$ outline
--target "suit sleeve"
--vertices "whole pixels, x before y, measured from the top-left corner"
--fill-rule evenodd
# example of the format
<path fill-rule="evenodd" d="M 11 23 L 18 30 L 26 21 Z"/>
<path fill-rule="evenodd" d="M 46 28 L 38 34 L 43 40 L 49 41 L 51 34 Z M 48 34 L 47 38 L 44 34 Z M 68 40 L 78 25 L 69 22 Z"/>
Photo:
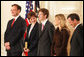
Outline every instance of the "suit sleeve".
<path fill-rule="evenodd" d="M 56 41 L 55 37 L 52 42 L 51 49 L 51 55 L 52 57 L 55 53 L 54 49 L 55 43 L 55 39 Z"/>
<path fill-rule="evenodd" d="M 7 25 L 7 26 L 4 36 L 4 43 L 7 42 L 9 42 L 8 38 L 10 29 L 10 25 L 11 21 L 9 21 Z"/>
<path fill-rule="evenodd" d="M 53 40 L 55 28 L 52 24 L 49 29 L 49 34 L 51 45 Z"/>
<path fill-rule="evenodd" d="M 83 55 L 83 51 L 82 53 L 83 49 L 83 32 L 82 28 L 80 31 L 77 31 L 76 35 L 77 33 L 76 40 L 77 38 L 77 43 L 79 43 L 79 46 L 81 50 L 81 53 L 79 53 Z"/>

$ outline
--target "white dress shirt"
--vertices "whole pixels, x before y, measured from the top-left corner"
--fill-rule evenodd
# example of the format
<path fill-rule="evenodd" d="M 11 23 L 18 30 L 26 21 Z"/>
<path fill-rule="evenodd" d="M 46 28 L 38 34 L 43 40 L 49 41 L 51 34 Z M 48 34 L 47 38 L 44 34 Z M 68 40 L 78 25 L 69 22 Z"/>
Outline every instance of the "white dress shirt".
<path fill-rule="evenodd" d="M 44 29 L 43 25 L 44 27 L 48 20 L 49 19 L 47 19 L 42 21 L 41 20 L 42 26 L 41 30 L 43 31 L 43 27 Z"/>
<path fill-rule="evenodd" d="M 45 25 L 48 20 L 48 19 L 44 20 L 40 22 L 45 26 Z"/>
<path fill-rule="evenodd" d="M 31 32 L 34 26 L 35 25 L 31 24 L 29 32 L 28 37 L 30 37 Z"/>
<path fill-rule="evenodd" d="M 76 25 L 75 28 L 76 29 L 80 24 L 80 23 Z"/>
<path fill-rule="evenodd" d="M 15 22 L 20 15 L 17 16 L 12 18 L 16 19 L 15 20 Z"/>

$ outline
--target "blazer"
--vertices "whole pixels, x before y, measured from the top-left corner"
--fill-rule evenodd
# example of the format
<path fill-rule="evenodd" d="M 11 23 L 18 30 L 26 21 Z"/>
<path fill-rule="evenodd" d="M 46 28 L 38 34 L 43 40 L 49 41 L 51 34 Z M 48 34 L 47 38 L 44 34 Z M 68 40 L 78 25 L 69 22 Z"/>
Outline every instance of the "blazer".
<path fill-rule="evenodd" d="M 83 56 L 83 25 L 81 23 L 75 30 L 72 36 L 71 40 L 70 44 L 71 43 L 70 57 L 71 56 Z"/>
<path fill-rule="evenodd" d="M 25 41 L 28 42 L 27 48 L 28 47 L 30 51 L 28 52 L 28 56 L 37 56 L 37 51 L 38 47 L 37 49 L 38 45 L 38 38 L 39 40 L 38 36 L 39 38 L 38 27 L 39 25 L 37 21 L 33 28 L 31 32 L 29 38 L 28 36 L 31 25 L 31 24 L 28 26 L 27 31 L 27 35 Z"/>
<path fill-rule="evenodd" d="M 42 32 L 41 29 L 42 25 L 40 23 L 39 28 L 39 38 L 38 47 L 38 51 L 37 55 L 40 56 L 50 56 L 51 54 L 51 46 L 53 38 L 55 28 L 54 27 L 52 23 L 48 21 L 47 21 L 44 27 L 44 30 Z"/>
<path fill-rule="evenodd" d="M 53 43 L 52 41 L 52 45 L 51 48 L 52 46 L 51 51 L 51 55 L 54 56 L 52 55 L 61 56 L 67 56 L 68 55 L 67 52 L 67 47 L 68 41 L 70 34 L 68 30 L 63 28 L 60 32 L 59 28 L 58 27 L 55 31 L 54 36 Z"/>
<path fill-rule="evenodd" d="M 6 51 L 10 51 L 12 53 L 9 55 L 14 55 L 22 52 L 23 50 L 23 48 L 24 44 L 23 46 L 24 42 L 24 35 L 26 28 L 26 23 L 24 19 L 23 19 L 20 15 L 14 23 L 12 28 L 11 25 L 13 21 L 13 19 L 8 22 L 6 32 L 5 30 L 4 39 L 4 44 L 6 42 L 10 42 L 10 45 L 11 49 Z"/>

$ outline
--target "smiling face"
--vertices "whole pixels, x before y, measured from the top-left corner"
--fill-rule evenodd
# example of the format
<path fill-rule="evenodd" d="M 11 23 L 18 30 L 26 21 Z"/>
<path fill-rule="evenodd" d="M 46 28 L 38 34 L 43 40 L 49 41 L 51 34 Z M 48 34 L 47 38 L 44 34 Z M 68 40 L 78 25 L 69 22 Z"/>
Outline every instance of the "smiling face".
<path fill-rule="evenodd" d="M 44 13 L 40 11 L 38 15 L 40 21 L 42 21 L 46 19 L 46 15 L 42 14 Z"/>
<path fill-rule="evenodd" d="M 21 11 L 17 9 L 17 6 L 12 6 L 11 11 L 12 16 L 16 17 L 20 12 Z"/>
<path fill-rule="evenodd" d="M 68 18 L 68 21 L 70 25 L 74 28 L 76 26 L 76 22 L 75 18 L 72 22 L 71 18 Z"/>
<path fill-rule="evenodd" d="M 35 16 L 33 16 L 30 18 L 31 22 L 32 23 L 36 23 L 37 20 Z"/>

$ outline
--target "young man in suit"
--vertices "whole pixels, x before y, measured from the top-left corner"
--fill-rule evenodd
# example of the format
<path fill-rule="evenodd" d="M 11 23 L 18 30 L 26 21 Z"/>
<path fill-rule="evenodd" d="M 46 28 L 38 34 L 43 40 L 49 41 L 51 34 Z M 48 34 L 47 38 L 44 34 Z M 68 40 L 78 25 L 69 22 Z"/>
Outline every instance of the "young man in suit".
<path fill-rule="evenodd" d="M 39 12 L 38 16 L 41 23 L 39 26 L 39 37 L 38 46 L 38 50 L 37 55 L 40 56 L 50 56 L 51 54 L 51 46 L 54 32 L 55 29 L 52 23 L 48 20 L 49 12 L 47 9 L 43 8 L 39 10 Z"/>
<path fill-rule="evenodd" d="M 69 22 L 74 29 L 74 32 L 71 39 L 71 43 L 70 41 L 71 45 L 70 56 L 83 56 L 83 26 L 84 25 L 80 24 L 80 19 L 78 15 L 79 14 L 73 13 L 71 14 L 67 17 L 67 18 Z"/>
<path fill-rule="evenodd" d="M 15 4 L 13 4 L 11 10 L 12 15 L 14 18 L 8 22 L 6 32 L 5 30 L 4 39 L 5 47 L 7 52 L 7 56 L 21 56 L 23 49 L 24 44 L 23 46 L 24 43 L 24 37 L 23 39 L 24 35 L 24 34 L 26 27 L 26 22 L 25 21 L 19 14 L 21 11 L 21 7 L 19 5 Z"/>

